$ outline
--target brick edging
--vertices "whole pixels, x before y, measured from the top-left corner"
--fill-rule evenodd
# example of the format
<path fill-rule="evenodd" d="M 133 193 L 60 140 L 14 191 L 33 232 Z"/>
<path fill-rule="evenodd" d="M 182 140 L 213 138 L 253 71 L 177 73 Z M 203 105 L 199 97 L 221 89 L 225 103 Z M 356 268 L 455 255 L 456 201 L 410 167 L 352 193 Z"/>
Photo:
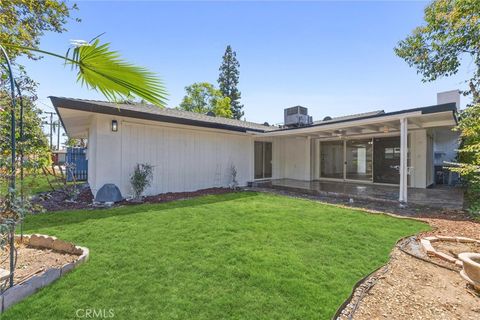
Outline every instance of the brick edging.
<path fill-rule="evenodd" d="M 440 251 L 437 251 L 432 245 L 433 242 L 445 241 L 446 242 L 474 243 L 480 244 L 480 240 L 465 237 L 455 236 L 446 236 L 438 235 L 436 236 L 428 236 L 424 238 L 420 239 L 420 242 L 427 255 L 434 256 L 452 263 L 460 267 L 464 266 L 463 265 L 462 261 L 452 256 Z"/>
<path fill-rule="evenodd" d="M 37 234 L 32 235 L 23 235 L 23 243 L 35 248 L 44 249 L 49 249 L 78 256 L 78 258 L 73 262 L 68 263 L 59 268 L 49 268 L 37 275 L 34 275 L 6 290 L 0 294 L 0 313 L 4 313 L 8 308 L 33 294 L 40 289 L 52 283 L 62 276 L 88 260 L 89 256 L 89 249 L 85 247 L 77 246 L 72 243 L 64 241 L 52 236 Z M 17 234 L 16 239 L 21 238 Z"/>

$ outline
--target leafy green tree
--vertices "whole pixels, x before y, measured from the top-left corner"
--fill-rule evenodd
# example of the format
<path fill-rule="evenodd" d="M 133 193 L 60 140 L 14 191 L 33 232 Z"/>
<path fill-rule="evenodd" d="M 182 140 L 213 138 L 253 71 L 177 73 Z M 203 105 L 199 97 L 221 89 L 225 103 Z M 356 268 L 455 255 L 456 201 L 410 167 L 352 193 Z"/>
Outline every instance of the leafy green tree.
<path fill-rule="evenodd" d="M 65 1 L 49 0 L 2 0 L 0 3 L 0 43 L 9 43 L 27 47 L 38 48 L 41 36 L 46 32 L 55 32 L 60 33 L 66 31 L 65 25 L 71 17 L 72 11 L 77 9 L 76 4 L 68 5 Z M 33 52 L 11 47 L 6 49 L 11 60 L 15 60 L 16 57 L 23 54 L 31 58 L 35 58 Z"/>
<path fill-rule="evenodd" d="M 480 0 L 436 0 L 426 7 L 424 18 L 426 24 L 418 27 L 405 39 L 399 42 L 394 52 L 411 66 L 416 68 L 418 73 L 422 74 L 424 82 L 432 81 L 445 76 L 450 76 L 457 73 L 462 62 L 468 63 L 474 70 L 470 78 L 465 80 L 469 87 L 465 94 L 472 94 L 475 102 L 479 103 L 480 78 Z"/>
<path fill-rule="evenodd" d="M 42 111 L 35 106 L 34 101 L 31 97 L 26 96 L 22 98 L 24 109 L 23 119 L 24 123 L 23 127 L 24 135 L 23 140 L 20 139 L 20 133 L 18 129 L 16 132 L 16 138 L 18 145 L 18 150 L 23 150 L 24 158 L 23 167 L 29 172 L 37 171 L 43 167 L 48 166 L 51 162 L 51 158 L 50 151 L 47 139 L 42 130 L 42 121 L 41 117 Z M 0 114 L 0 168 L 9 168 L 11 151 L 10 148 L 10 110 L 4 109 Z M 0 104 L 5 105 L 5 101 L 4 96 L 0 96 Z M 15 112 L 18 120 L 20 117 L 20 111 L 18 107 Z M 6 101 L 8 104 L 11 100 L 7 97 Z"/>
<path fill-rule="evenodd" d="M 465 81 L 468 85 L 468 89 L 464 91 L 464 95 L 471 95 L 473 102 L 460 115 L 459 125 L 456 129 L 460 131 L 462 141 L 458 159 L 459 163 L 457 168 L 451 169 L 461 173 L 468 186 L 468 198 L 470 199 L 471 209 L 474 213 L 480 215 L 480 0 L 438 0 L 431 3 L 425 10 L 425 25 L 416 28 L 409 37 L 399 42 L 395 50 L 396 54 L 403 59 L 411 66 L 416 68 L 418 73 L 422 74 L 424 82 L 433 81 L 442 77 L 447 77 L 457 73 L 462 62 L 466 62 L 473 71 Z"/>
<path fill-rule="evenodd" d="M 222 93 L 211 84 L 206 82 L 202 82 L 200 83 L 195 83 L 189 86 L 185 87 L 186 93 L 178 108 L 182 110 L 205 114 L 212 112 L 217 116 L 228 118 L 232 118 L 232 112 L 230 108 L 230 98 L 222 96 Z"/>
<path fill-rule="evenodd" d="M 219 88 L 223 96 L 230 98 L 230 108 L 233 114 L 233 118 L 237 119 L 241 119 L 244 114 L 243 110 L 243 106 L 240 102 L 241 94 L 237 87 L 239 80 L 239 69 L 240 65 L 236 57 L 236 52 L 232 50 L 231 46 L 228 45 L 222 59 L 222 63 L 219 69 L 220 73 L 218 80 Z"/>
<path fill-rule="evenodd" d="M 60 33 L 66 31 L 64 26 L 71 18 L 71 13 L 77 9 L 76 4 L 68 5 L 65 1 L 11 0 L 1 0 L 0 5 L 0 44 L 6 43 L 25 47 L 38 48 L 40 37 L 46 32 L 55 32 Z M 30 50 L 4 46 L 16 73 L 16 82 L 22 94 L 22 102 L 24 106 L 24 117 L 23 121 L 24 133 L 24 141 L 20 141 L 20 125 L 17 120 L 16 138 L 18 150 L 23 150 L 24 156 L 24 168 L 28 170 L 50 164 L 50 158 L 48 144 L 42 131 L 41 110 L 35 107 L 37 83 L 30 78 L 26 72 L 24 67 L 16 62 L 17 56 L 24 55 L 32 59 L 40 59 Z M 10 84 L 6 70 L 5 57 L 0 55 L 0 116 L 0 161 L 2 169 L 9 168 L 7 164 L 10 160 L 10 109 L 11 105 Z M 16 115 L 18 121 L 20 117 L 20 109 L 17 104 Z M 3 176 L 7 172 L 1 172 Z"/>
<path fill-rule="evenodd" d="M 65 143 L 65 147 L 85 147 L 86 145 L 85 139 L 81 139 L 68 137 Z"/>

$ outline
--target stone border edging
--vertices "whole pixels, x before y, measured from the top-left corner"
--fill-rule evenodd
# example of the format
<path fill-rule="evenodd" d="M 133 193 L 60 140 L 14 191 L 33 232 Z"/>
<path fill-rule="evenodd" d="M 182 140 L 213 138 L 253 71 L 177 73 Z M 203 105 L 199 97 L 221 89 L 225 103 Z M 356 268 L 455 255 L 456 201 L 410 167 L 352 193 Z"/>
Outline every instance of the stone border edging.
<path fill-rule="evenodd" d="M 460 267 L 464 266 L 463 265 L 462 261 L 452 256 L 440 251 L 438 251 L 432 246 L 432 242 L 444 241 L 446 242 L 475 243 L 480 244 L 480 240 L 473 239 L 465 237 L 455 236 L 446 236 L 438 235 L 436 236 L 428 236 L 424 238 L 420 239 L 420 244 L 421 242 L 423 248 L 429 256 L 434 256 L 447 261 L 455 264 Z"/>
<path fill-rule="evenodd" d="M 40 289 L 52 283 L 62 276 L 88 260 L 89 256 L 89 249 L 85 247 L 77 246 L 72 243 L 64 241 L 52 236 L 36 234 L 31 235 L 23 235 L 23 242 L 32 247 L 42 249 L 47 249 L 79 256 L 74 262 L 68 263 L 59 268 L 50 268 L 39 274 L 29 277 L 0 294 L 0 314 L 7 310 L 10 307 L 36 292 Z M 21 238 L 17 234 L 16 239 Z"/>

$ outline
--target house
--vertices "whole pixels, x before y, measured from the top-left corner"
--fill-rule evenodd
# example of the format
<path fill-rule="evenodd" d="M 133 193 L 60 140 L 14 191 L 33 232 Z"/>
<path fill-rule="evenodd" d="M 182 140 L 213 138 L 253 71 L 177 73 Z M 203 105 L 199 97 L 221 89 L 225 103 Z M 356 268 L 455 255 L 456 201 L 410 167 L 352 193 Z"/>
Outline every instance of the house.
<path fill-rule="evenodd" d="M 320 121 L 314 121 L 308 116 L 306 108 L 296 107 L 285 110 L 285 125 L 273 126 L 182 111 L 174 109 L 162 109 L 149 105 L 116 104 L 107 102 L 56 97 L 50 97 L 67 133 L 71 137 L 88 139 L 88 181 L 94 195 L 105 184 L 114 183 L 125 197 L 131 195 L 129 180 L 136 163 L 148 163 L 154 166 L 153 182 L 145 194 L 157 194 L 171 192 L 191 191 L 213 187 L 227 186 L 232 182 L 231 167 L 235 167 L 239 184 L 244 186 L 251 182 L 269 179 L 290 179 L 298 181 L 343 181 L 383 186 L 397 186 L 398 201 L 408 201 L 408 188 L 426 188 L 435 184 L 435 173 L 436 155 L 441 153 L 450 160 L 454 157 L 458 136 L 450 130 L 457 124 L 458 91 L 439 93 L 437 105 L 391 112 L 377 111 L 335 118 L 327 117 Z"/>

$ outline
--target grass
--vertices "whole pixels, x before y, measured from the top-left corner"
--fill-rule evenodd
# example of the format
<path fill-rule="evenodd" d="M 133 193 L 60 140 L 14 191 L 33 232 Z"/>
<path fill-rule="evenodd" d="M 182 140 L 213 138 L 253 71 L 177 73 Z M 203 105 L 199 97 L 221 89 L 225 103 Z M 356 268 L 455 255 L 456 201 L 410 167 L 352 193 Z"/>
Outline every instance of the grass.
<path fill-rule="evenodd" d="M 113 310 L 116 319 L 328 319 L 348 296 L 355 282 L 388 260 L 388 255 L 398 238 L 428 229 L 427 225 L 415 221 L 365 213 L 361 211 L 320 204 L 312 201 L 248 192 L 242 192 L 153 205 L 130 206 L 98 211 L 75 211 L 29 216 L 25 223 L 26 232 L 49 234 L 90 248 L 90 260 L 79 268 L 10 309 L 2 315 L 2 320 L 17 319 L 75 319 L 77 309 Z"/>
<path fill-rule="evenodd" d="M 43 192 L 53 191 L 48 182 L 49 180 L 55 189 L 62 189 L 64 185 L 63 181 L 58 177 L 51 175 L 46 176 L 44 173 L 34 174 L 26 175 L 24 179 L 24 189 L 27 194 L 32 195 Z M 0 191 L 3 195 L 8 190 L 9 182 L 8 178 L 3 180 L 0 187 Z M 16 179 L 17 191 L 20 187 L 20 176 L 18 173 Z M 72 184 L 70 181 L 68 184 Z"/>

